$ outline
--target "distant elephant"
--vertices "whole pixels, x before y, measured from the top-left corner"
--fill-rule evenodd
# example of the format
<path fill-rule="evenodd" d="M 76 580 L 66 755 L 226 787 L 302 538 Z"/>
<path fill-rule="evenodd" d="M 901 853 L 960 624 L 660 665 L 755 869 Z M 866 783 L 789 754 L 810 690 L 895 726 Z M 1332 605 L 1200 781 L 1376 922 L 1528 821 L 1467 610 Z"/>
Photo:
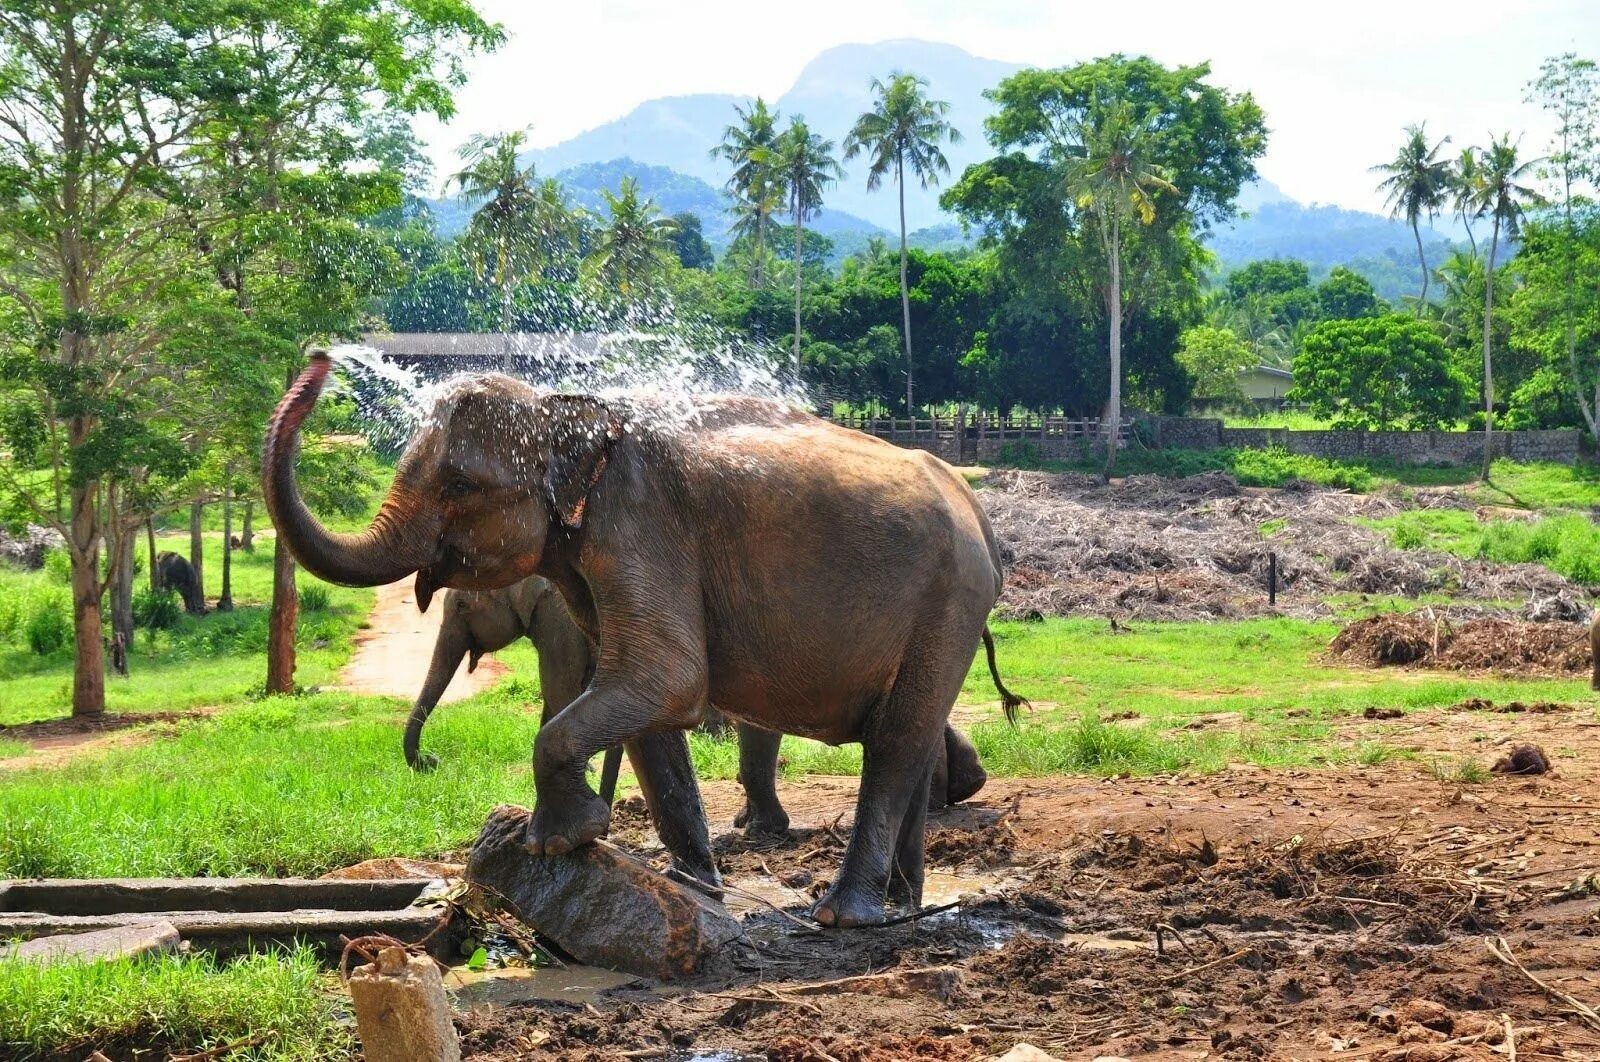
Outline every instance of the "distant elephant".
<path fill-rule="evenodd" d="M 419 753 L 421 731 L 465 657 L 471 674 L 483 654 L 496 652 L 526 636 L 538 652 L 545 719 L 554 716 L 583 690 L 593 662 L 588 640 L 574 623 L 554 586 L 536 575 L 508 587 L 490 591 L 447 590 L 443 598 L 444 613 L 429 672 L 407 723 L 403 744 L 406 761 L 415 769 L 428 770 L 437 764 L 435 756 Z M 783 835 L 790 822 L 776 794 L 775 779 L 781 735 L 739 722 L 740 780 L 746 791 L 746 805 L 734 821 L 751 835 Z M 947 725 L 928 805 L 935 809 L 969 798 L 987 781 L 975 749 L 964 735 Z M 707 729 L 714 723 L 708 710 Z"/>
<path fill-rule="evenodd" d="M 174 552 L 164 551 L 156 556 L 160 587 L 177 590 L 188 613 L 203 616 L 207 611 L 207 604 L 201 593 L 195 571 L 187 559 Z"/>
<path fill-rule="evenodd" d="M 1009 716 L 1023 703 L 1000 681 L 987 620 L 1003 585 L 997 540 L 972 488 L 950 466 L 925 451 L 907 450 L 770 400 L 725 396 L 581 395 L 544 391 L 498 373 L 460 377 L 443 390 L 411 440 L 371 526 L 353 534 L 331 533 L 311 515 L 298 491 L 294 469 L 300 427 L 313 408 L 333 363 L 316 351 L 269 420 L 262 461 L 264 498 L 281 540 L 312 575 L 345 585 L 382 585 L 416 572 L 419 604 L 437 589 L 496 589 L 538 573 L 556 585 L 578 626 L 598 648 L 593 676 L 576 699 L 540 728 L 534 744 L 535 805 L 524 842 L 530 853 L 557 856 L 593 841 L 607 831 L 612 808 L 587 785 L 586 767 L 594 753 L 620 743 L 633 746 L 633 762 L 682 788 L 657 800 L 700 837 L 707 831 L 683 731 L 700 723 L 708 706 L 768 730 L 863 746 L 863 767 L 852 834 L 837 876 L 811 913 L 821 924 L 838 927 L 882 922 L 887 889 L 914 905 L 921 902 L 926 804 L 946 722 L 980 643 Z"/>

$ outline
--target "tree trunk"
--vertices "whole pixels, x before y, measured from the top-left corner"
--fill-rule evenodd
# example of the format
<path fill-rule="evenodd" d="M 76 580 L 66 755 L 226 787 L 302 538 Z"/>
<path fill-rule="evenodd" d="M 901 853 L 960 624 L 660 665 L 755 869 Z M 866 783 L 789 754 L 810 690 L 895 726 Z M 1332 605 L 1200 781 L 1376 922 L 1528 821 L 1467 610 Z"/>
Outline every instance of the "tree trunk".
<path fill-rule="evenodd" d="M 103 627 L 101 613 L 102 589 L 99 568 L 100 535 L 94 499 L 98 484 L 92 483 L 71 488 L 70 501 L 71 522 L 69 543 L 74 629 L 74 673 L 72 714 L 74 718 L 97 717 L 105 712 Z"/>
<path fill-rule="evenodd" d="M 290 694 L 294 690 L 295 652 L 295 633 L 298 610 L 298 596 L 295 578 L 295 562 L 282 534 L 275 534 L 273 540 L 273 586 L 270 606 L 267 654 L 268 662 L 266 693 Z M 286 388 L 293 385 L 296 375 L 292 367 L 287 374 Z"/>
<path fill-rule="evenodd" d="M 1109 244 L 1110 285 L 1107 309 L 1108 313 L 1110 364 L 1110 384 L 1106 418 L 1108 423 L 1102 426 L 1106 433 L 1106 461 L 1103 479 L 1109 483 L 1115 469 L 1121 414 L 1121 352 L 1122 306 L 1120 262 L 1120 227 L 1114 213 L 1111 220 L 1111 238 Z"/>
<path fill-rule="evenodd" d="M 221 586 L 220 595 L 216 610 L 224 612 L 232 611 L 234 606 L 231 593 L 232 515 L 232 493 L 231 484 L 225 484 L 223 498 L 224 527 L 222 548 L 223 552 Z"/>
<path fill-rule="evenodd" d="M 1420 230 L 1417 220 L 1413 218 L 1413 230 L 1416 241 L 1420 264 L 1422 272 L 1422 290 L 1416 313 L 1416 317 L 1421 317 L 1427 302 L 1427 294 L 1429 286 L 1429 272 L 1425 258 L 1423 246 L 1420 235 Z"/>
<path fill-rule="evenodd" d="M 134 623 L 132 601 L 135 542 L 137 535 L 136 525 L 113 528 L 112 548 L 114 569 L 111 580 L 113 665 L 118 674 L 128 675 L 128 654 L 132 649 L 134 637 Z"/>
<path fill-rule="evenodd" d="M 204 576 L 203 504 L 198 501 L 193 501 L 190 508 L 189 535 L 190 533 L 189 558 L 194 574 L 197 598 L 202 602 L 206 599 Z"/>
<path fill-rule="evenodd" d="M 899 196 L 900 246 L 900 282 L 903 317 L 903 334 L 907 368 L 906 400 L 908 417 L 914 418 L 914 377 L 908 283 L 907 233 L 905 216 L 903 160 L 897 157 L 897 183 Z"/>
<path fill-rule="evenodd" d="M 1492 369 L 1492 337 L 1494 272 L 1499 230 L 1499 214 L 1493 220 L 1490 250 L 1487 263 L 1483 339 L 1484 400 L 1485 408 L 1484 443 L 1482 479 L 1488 481 L 1491 473 L 1492 455 L 1491 442 L 1494 395 Z"/>
<path fill-rule="evenodd" d="M 145 521 L 145 527 L 147 542 L 148 575 L 150 587 L 153 591 L 161 589 L 161 582 L 159 569 L 156 561 L 157 553 L 153 517 Z"/>
<path fill-rule="evenodd" d="M 796 222 L 795 231 L 795 274 L 793 356 L 795 379 L 798 386 L 801 380 L 801 310 L 802 286 L 803 222 L 797 196 L 794 205 Z"/>
<path fill-rule="evenodd" d="M 241 549 L 247 552 L 253 552 L 253 500 L 246 500 L 243 509 L 241 536 Z"/>

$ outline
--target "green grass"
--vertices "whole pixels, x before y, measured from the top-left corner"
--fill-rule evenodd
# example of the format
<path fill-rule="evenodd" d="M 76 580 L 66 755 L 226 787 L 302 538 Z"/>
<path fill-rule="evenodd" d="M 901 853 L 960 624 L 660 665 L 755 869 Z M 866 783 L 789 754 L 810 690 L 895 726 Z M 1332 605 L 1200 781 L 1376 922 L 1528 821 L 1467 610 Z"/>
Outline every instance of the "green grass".
<path fill-rule="evenodd" d="M 353 1057 L 357 1054 L 334 997 L 323 988 L 318 960 L 309 949 L 291 952 L 255 954 L 223 965 L 202 954 L 92 963 L 0 962 L 0 1056 L 20 1062 L 54 1058 L 84 1058 L 97 1048 L 114 1058 L 126 1058 L 143 1048 L 153 1057 L 201 1051 L 256 1037 L 259 1042 L 227 1054 L 231 1060 L 316 1060 Z"/>
<path fill-rule="evenodd" d="M 1223 411 L 1220 415 L 1225 427 L 1287 429 L 1294 430 L 1329 430 L 1332 425 L 1331 419 L 1318 417 L 1307 412 L 1284 409 L 1276 410 L 1236 410 Z"/>
<path fill-rule="evenodd" d="M 246 698 L 263 684 L 272 566 L 271 544 L 252 553 L 234 551 L 232 580 L 236 609 L 230 613 L 212 612 L 203 617 L 182 616 L 176 628 L 166 631 L 139 630 L 130 654 L 130 678 L 107 675 L 107 708 L 114 712 L 163 711 L 230 703 Z M 0 571 L 0 725 L 65 716 L 71 708 L 72 659 L 70 643 L 44 656 L 33 652 L 22 633 L 22 621 L 7 622 L 8 608 L 26 615 L 38 606 L 61 609 L 70 625 L 70 599 L 59 575 L 49 567 L 39 572 Z M 374 591 L 330 586 L 301 573 L 301 585 L 327 590 L 328 608 L 317 611 L 302 610 L 297 637 L 297 681 L 306 688 L 331 682 L 350 655 L 353 636 L 370 611 Z M 208 536 L 207 590 L 213 601 L 221 586 L 221 535 Z M 161 544 L 171 549 L 178 541 L 164 538 Z"/>
<path fill-rule="evenodd" d="M 515 674 L 492 690 L 437 710 L 424 736 L 424 748 L 442 759 L 436 772 L 418 776 L 405 767 L 399 746 L 407 706 L 398 700 L 337 694 L 261 700 L 180 725 L 175 736 L 87 755 L 64 765 L 0 771 L 0 876 L 317 874 L 376 855 L 437 856 L 461 851 L 495 803 L 532 801 L 530 757 L 539 693 L 530 650 L 503 654 Z M 1395 754 L 1381 745 L 1340 743 L 1333 722 L 1374 705 L 1414 710 L 1451 705 L 1471 695 L 1500 700 L 1590 701 L 1584 682 L 1341 669 L 1320 661 L 1336 625 L 1283 618 L 1229 623 L 1136 624 L 1131 632 L 1113 634 L 1102 620 L 994 623 L 1002 675 L 1037 706 L 1014 731 L 1000 721 L 996 694 L 980 656 L 961 697 L 987 768 L 993 775 L 1122 774 L 1216 770 L 1234 761 L 1281 767 L 1383 761 Z M 782 751 L 784 774 L 856 774 L 860 750 L 788 738 Z M 702 779 L 732 779 L 738 771 L 735 742 L 693 735 L 692 751 Z"/>
<path fill-rule="evenodd" d="M 1500 563 L 1538 563 L 1582 585 L 1600 585 L 1600 527 L 1585 516 L 1573 513 L 1541 517 L 1533 521 L 1496 519 L 1480 523 L 1473 513 L 1461 510 L 1427 510 L 1407 512 L 1371 523 L 1386 533 L 1394 546 L 1403 549 L 1429 548 Z"/>

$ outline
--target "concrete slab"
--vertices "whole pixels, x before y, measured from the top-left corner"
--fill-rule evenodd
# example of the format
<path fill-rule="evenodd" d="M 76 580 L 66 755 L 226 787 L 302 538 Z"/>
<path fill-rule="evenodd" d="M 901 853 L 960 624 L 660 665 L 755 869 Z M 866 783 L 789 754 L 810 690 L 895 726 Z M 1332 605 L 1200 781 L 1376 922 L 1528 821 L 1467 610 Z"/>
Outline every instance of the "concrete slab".
<path fill-rule="evenodd" d="M 181 941 L 179 930 L 169 921 L 155 921 L 83 932 L 36 938 L 15 945 L 5 954 L 6 958 L 49 962 L 71 960 L 88 962 L 139 957 L 145 955 L 177 951 Z"/>

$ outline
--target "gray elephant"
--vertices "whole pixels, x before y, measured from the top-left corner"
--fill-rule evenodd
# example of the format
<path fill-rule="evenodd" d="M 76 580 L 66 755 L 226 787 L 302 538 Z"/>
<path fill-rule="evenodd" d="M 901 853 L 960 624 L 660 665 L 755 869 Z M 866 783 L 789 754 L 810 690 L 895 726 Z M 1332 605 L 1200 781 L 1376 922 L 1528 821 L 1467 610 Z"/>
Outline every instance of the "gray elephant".
<path fill-rule="evenodd" d="M 177 591 L 188 613 L 203 616 L 207 611 L 207 603 L 201 594 L 195 570 L 187 559 L 172 551 L 164 551 L 157 554 L 156 560 L 159 586 Z"/>
<path fill-rule="evenodd" d="M 312 410 L 333 363 L 317 351 L 270 419 L 262 457 L 263 495 L 281 540 L 312 575 L 343 585 L 378 585 L 416 573 L 419 604 L 440 588 L 495 590 L 537 573 L 555 583 L 578 626 L 597 648 L 593 676 L 576 699 L 541 727 L 534 742 L 535 804 L 524 842 L 530 852 L 557 857 L 606 834 L 612 809 L 587 783 L 586 766 L 598 751 L 623 743 L 655 808 L 669 809 L 698 842 L 707 832 L 684 731 L 701 723 L 709 706 L 762 729 L 863 746 L 863 766 L 852 833 L 838 875 L 812 912 L 820 924 L 843 927 L 881 922 L 889 889 L 913 905 L 921 902 L 927 801 L 947 719 L 980 643 L 1009 716 L 1023 703 L 1000 681 L 987 620 L 1003 585 L 997 540 L 971 488 L 954 469 L 927 452 L 906 450 L 774 401 L 724 396 L 681 402 L 672 396 L 555 394 L 497 374 L 458 378 L 439 396 L 399 462 L 393 484 L 369 528 L 352 534 L 330 532 L 309 513 L 293 471 L 301 426 Z"/>
<path fill-rule="evenodd" d="M 421 731 L 465 657 L 469 674 L 485 653 L 496 652 L 526 636 L 537 649 L 546 720 L 557 713 L 581 693 L 592 670 L 592 653 L 587 639 L 572 620 L 554 585 L 536 575 L 507 587 L 489 591 L 448 590 L 441 600 L 444 614 L 427 677 L 408 720 L 403 742 L 406 763 L 418 770 L 430 770 L 438 760 L 419 751 Z M 739 722 L 740 780 L 746 792 L 746 805 L 734 821 L 752 835 L 783 835 L 790 822 L 776 794 L 775 777 L 781 735 Z M 929 801 L 934 810 L 966 799 L 980 790 L 987 779 L 974 746 L 962 733 L 947 725 Z"/>

